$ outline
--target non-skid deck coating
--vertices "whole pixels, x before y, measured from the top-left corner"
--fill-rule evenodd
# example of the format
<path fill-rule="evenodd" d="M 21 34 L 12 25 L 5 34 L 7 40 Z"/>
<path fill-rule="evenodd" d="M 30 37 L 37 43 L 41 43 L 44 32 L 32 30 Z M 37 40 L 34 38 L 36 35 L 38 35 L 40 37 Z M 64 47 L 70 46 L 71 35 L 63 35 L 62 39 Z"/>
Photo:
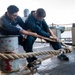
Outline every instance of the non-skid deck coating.
<path fill-rule="evenodd" d="M 52 58 L 51 62 L 49 64 L 48 61 L 46 65 L 45 63 L 46 67 L 44 65 L 45 68 L 42 70 L 37 69 L 39 70 L 38 71 L 39 75 L 75 75 L 75 51 L 69 54 L 66 55 L 68 56 L 70 60 L 68 61 L 62 61 L 56 58 L 57 57 Z M 41 69 L 41 67 L 39 68 Z M 49 62 L 49 59 L 48 60 Z"/>
<path fill-rule="evenodd" d="M 57 59 L 57 57 L 52 57 L 52 58 L 50 58 L 42 62 L 42 64 L 40 65 L 40 67 L 38 68 L 36 73 L 34 73 L 34 75 L 75 75 L 75 51 L 73 51 L 72 53 L 67 54 L 68 57 L 69 57 L 69 61 L 62 61 L 62 60 Z M 21 71 L 22 72 L 8 73 L 8 74 L 5 73 L 2 73 L 0 72 L 0 75 L 32 75 L 32 74 L 28 74 L 28 72 L 30 72 L 30 71 Z M 36 49 L 34 50 L 36 52 L 37 51 L 49 50 L 51 48 L 47 46 L 47 48 L 45 47 L 45 45 L 44 45 L 44 48 L 39 48 L 39 49 Z M 25 64 L 25 60 L 22 60 L 22 65 L 24 65 Z M 20 52 L 23 52 L 22 50 L 20 50 Z M 20 48 L 21 49 L 21 48 Z M 40 57 L 39 57 L 40 58 Z M 24 62 L 24 63 L 23 62 Z M 22 66 L 21 67 L 22 67 Z"/>

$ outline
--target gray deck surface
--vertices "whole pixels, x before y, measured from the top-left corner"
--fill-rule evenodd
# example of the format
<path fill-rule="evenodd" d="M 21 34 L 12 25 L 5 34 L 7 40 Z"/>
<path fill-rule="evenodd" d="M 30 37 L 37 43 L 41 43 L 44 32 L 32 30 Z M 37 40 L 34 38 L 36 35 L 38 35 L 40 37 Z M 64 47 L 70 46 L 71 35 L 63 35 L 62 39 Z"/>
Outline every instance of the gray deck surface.
<path fill-rule="evenodd" d="M 38 69 L 38 71 L 39 75 L 75 75 L 75 51 L 69 54 L 66 55 L 68 56 L 70 60 L 68 61 L 63 61 L 56 58 L 57 57 L 51 58 L 52 59 L 51 62 L 52 63 L 48 63 L 48 61 L 46 65 L 45 63 L 46 67 L 44 66 L 46 68 L 44 69 L 39 71 Z"/>

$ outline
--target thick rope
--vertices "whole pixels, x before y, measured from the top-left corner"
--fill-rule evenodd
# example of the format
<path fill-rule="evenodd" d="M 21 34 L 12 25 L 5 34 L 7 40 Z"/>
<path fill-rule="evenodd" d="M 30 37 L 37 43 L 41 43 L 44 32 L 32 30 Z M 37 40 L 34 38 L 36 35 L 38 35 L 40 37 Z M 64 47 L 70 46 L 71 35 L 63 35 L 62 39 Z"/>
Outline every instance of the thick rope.
<path fill-rule="evenodd" d="M 26 58 L 35 56 L 46 55 L 51 55 L 52 57 L 60 54 L 61 53 L 69 53 L 73 50 L 69 49 L 65 49 L 67 50 L 61 49 L 59 50 L 52 50 L 48 51 L 36 52 L 25 53 L 19 54 L 11 54 L 13 53 L 10 54 L 0 53 L 0 58 L 3 59 L 10 59 L 14 60 L 15 59 Z"/>
<path fill-rule="evenodd" d="M 59 40 L 53 40 L 49 38 L 44 37 L 44 40 L 52 41 L 53 42 L 57 42 L 63 45 L 63 47 L 64 45 L 66 49 L 70 49 L 69 46 L 68 46 L 64 43 L 58 39 Z"/>
<path fill-rule="evenodd" d="M 54 56 L 55 55 L 55 56 L 59 54 L 50 55 L 51 54 L 47 55 L 47 56 L 37 60 L 35 61 L 39 61 L 42 62 L 42 61 L 50 58 Z M 72 51 L 67 50 L 67 52 L 63 49 L 60 49 L 60 52 L 67 53 L 70 53 Z"/>

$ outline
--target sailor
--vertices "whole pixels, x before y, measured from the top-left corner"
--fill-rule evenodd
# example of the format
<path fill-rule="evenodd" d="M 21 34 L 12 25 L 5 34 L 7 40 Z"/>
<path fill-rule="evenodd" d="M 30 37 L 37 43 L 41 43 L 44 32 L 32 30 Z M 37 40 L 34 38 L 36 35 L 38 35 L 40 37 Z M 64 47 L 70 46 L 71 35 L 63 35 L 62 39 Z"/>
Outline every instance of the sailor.
<path fill-rule="evenodd" d="M 27 18 L 25 22 L 26 28 L 28 30 L 29 29 L 30 31 L 34 32 L 42 36 L 47 37 L 47 38 L 51 38 L 51 39 L 58 40 L 58 38 L 54 35 L 54 33 L 49 29 L 48 24 L 46 22 L 44 18 L 46 17 L 46 13 L 45 10 L 43 8 L 38 8 L 37 10 L 34 11 L 31 11 L 31 12 Z M 27 52 L 33 52 L 33 45 L 36 39 L 35 37 L 29 36 L 27 37 L 26 42 L 27 42 Z M 49 42 L 52 46 L 54 48 L 54 50 L 58 50 L 62 48 L 61 44 L 58 43 L 58 42 L 49 42 L 49 41 L 46 41 Z M 66 55 L 62 54 L 57 57 L 64 60 L 69 60 L 69 58 Z M 34 57 L 34 58 L 32 58 L 31 59 L 30 58 L 28 60 L 29 63 L 31 63 L 32 61 L 36 60 L 37 58 Z M 31 61 L 30 61 L 31 60 Z"/>

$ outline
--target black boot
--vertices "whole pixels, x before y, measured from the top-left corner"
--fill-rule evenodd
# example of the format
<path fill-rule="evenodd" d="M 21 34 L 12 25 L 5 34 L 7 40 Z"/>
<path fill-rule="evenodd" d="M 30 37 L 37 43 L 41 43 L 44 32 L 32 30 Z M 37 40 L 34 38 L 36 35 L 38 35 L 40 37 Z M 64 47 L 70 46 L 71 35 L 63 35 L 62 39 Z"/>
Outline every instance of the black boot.
<path fill-rule="evenodd" d="M 66 61 L 69 61 L 69 58 L 64 54 L 62 54 L 58 56 L 57 55 L 58 59 Z"/>

